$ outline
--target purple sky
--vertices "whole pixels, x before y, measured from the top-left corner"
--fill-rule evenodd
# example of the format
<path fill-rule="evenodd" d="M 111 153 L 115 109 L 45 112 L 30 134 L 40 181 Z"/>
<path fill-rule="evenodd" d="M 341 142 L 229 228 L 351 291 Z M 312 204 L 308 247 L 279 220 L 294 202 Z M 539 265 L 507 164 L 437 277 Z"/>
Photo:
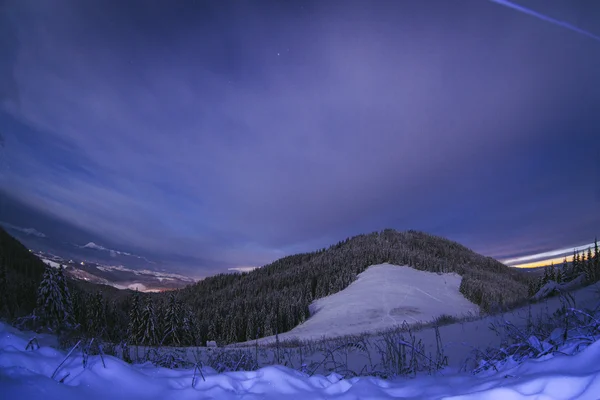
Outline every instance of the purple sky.
<path fill-rule="evenodd" d="M 30 210 L 50 215 L 55 222 L 45 227 L 28 224 L 50 237 L 58 224 L 83 230 L 98 241 L 166 258 L 175 253 L 190 258 L 180 267 L 200 275 L 235 266 L 261 265 L 286 254 L 324 247 L 346 237 L 385 228 L 416 229 L 453 238 L 481 253 L 500 258 L 591 242 L 599 232 L 600 220 L 600 42 L 488 1 L 224 1 L 147 1 L 5 0 L 0 5 L 0 129 L 5 144 L 0 149 L 0 189 Z M 527 6 L 600 35 L 600 4 L 583 0 L 527 1 Z M 14 226 L 23 226 L 26 215 L 0 215 Z"/>

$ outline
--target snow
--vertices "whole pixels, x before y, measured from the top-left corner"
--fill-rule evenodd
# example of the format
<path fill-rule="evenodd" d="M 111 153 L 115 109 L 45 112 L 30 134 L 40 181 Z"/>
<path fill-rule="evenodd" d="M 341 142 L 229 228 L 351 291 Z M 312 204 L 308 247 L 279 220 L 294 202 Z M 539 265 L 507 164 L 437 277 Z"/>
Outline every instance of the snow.
<path fill-rule="evenodd" d="M 107 250 L 105 247 L 98 245 L 93 242 L 90 242 L 85 245 L 81 247 L 84 248 L 89 248 L 99 250 Z"/>
<path fill-rule="evenodd" d="M 532 297 L 537 300 L 545 298 L 549 296 L 554 293 L 568 292 L 574 289 L 583 285 L 585 281 L 585 275 L 581 274 L 576 278 L 569 282 L 564 283 L 560 284 L 552 280 L 548 282 Z"/>
<path fill-rule="evenodd" d="M 323 337 L 334 337 L 388 329 L 400 325 L 405 321 L 409 323 L 428 322 L 444 314 L 454 316 L 479 315 L 479 307 L 466 299 L 459 291 L 461 277 L 456 274 L 440 274 L 417 270 L 411 267 L 387 264 L 369 266 L 349 287 L 337 293 L 315 301 L 310 305 L 311 317 L 306 321 L 289 332 L 280 335 L 280 339 L 317 339 Z"/>
<path fill-rule="evenodd" d="M 436 375 L 420 375 L 412 379 L 385 380 L 371 377 L 342 378 L 336 374 L 311 376 L 282 366 L 270 366 L 249 372 L 241 371 L 218 374 L 206 366 L 202 370 L 204 378 L 198 377 L 193 385 L 194 369 L 173 370 L 155 367 L 149 364 L 131 365 L 111 356 L 104 356 L 105 368 L 99 356 L 90 356 L 87 368 L 83 367 L 81 353 L 75 350 L 59 368 L 67 353 L 48 347 L 44 339 L 40 338 L 41 348 L 34 350 L 26 350 L 30 335 L 0 322 L 0 391 L 5 399 L 22 399 L 67 400 L 84 398 L 88 400 L 112 399 L 241 399 L 320 399 L 333 398 L 341 400 L 359 399 L 515 399 L 598 399 L 600 391 L 600 341 L 595 342 L 577 353 L 572 343 L 560 349 L 563 354 L 551 355 L 519 363 L 511 359 L 498 367 L 498 371 L 488 370 L 481 374 L 457 373 L 448 370 Z"/>
<path fill-rule="evenodd" d="M 58 263 L 54 261 L 48 259 L 42 258 L 40 259 L 47 265 L 54 268 L 59 268 L 61 265 Z"/>

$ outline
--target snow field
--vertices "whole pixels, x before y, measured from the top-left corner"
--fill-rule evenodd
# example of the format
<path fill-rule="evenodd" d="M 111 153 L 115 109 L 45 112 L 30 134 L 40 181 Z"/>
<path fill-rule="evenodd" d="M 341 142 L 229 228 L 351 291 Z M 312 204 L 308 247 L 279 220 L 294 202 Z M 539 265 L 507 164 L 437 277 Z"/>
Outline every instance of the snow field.
<path fill-rule="evenodd" d="M 501 400 L 522 399 L 565 399 L 596 400 L 600 392 L 600 340 L 574 355 L 576 347 L 573 343 L 560 349 L 564 354 L 551 355 L 518 363 L 511 359 L 499 367 L 498 372 L 489 370 L 477 375 L 452 373 L 449 369 L 434 376 L 418 376 L 413 379 L 384 380 L 370 377 L 343 379 L 337 374 L 311 376 L 282 366 L 271 366 L 248 372 L 241 371 L 218 374 L 209 368 L 203 368 L 204 378 L 198 376 L 193 386 L 194 370 L 173 370 L 146 365 L 130 365 L 119 359 L 108 356 L 104 358 L 105 368 L 99 356 L 91 356 L 87 368 L 83 367 L 81 353 L 74 352 L 58 370 L 55 379 L 50 378 L 64 358 L 66 353 L 47 347 L 42 347 L 36 350 L 25 350 L 30 336 L 4 324 L 0 324 L 0 391 L 5 399 L 22 399 L 67 400 L 84 398 L 88 400 L 113 399 L 241 399 L 326 399 L 333 398 L 341 400 L 370 399 L 478 399 Z"/>

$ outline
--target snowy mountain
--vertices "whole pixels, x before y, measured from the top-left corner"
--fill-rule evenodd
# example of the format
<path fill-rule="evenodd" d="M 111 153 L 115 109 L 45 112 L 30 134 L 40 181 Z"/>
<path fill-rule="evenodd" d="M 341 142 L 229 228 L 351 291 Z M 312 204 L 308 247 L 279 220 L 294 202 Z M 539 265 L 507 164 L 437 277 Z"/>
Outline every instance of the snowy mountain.
<path fill-rule="evenodd" d="M 101 245 L 99 245 L 93 242 L 89 242 L 82 246 L 76 246 L 82 249 L 87 249 L 96 250 L 109 253 L 111 257 L 116 258 L 114 257 L 120 256 L 133 257 L 146 262 L 150 264 L 156 264 L 153 261 L 149 260 L 145 257 L 126 252 L 107 248 Z"/>
<path fill-rule="evenodd" d="M 143 292 L 154 292 L 168 290 L 178 289 L 195 282 L 195 279 L 178 274 L 160 271 L 145 269 L 133 269 L 120 265 L 106 265 L 91 261 L 83 260 L 64 259 L 58 256 L 52 254 L 40 252 L 34 252 L 45 264 L 56 268 L 61 265 L 65 267 L 65 272 L 70 278 L 86 281 L 92 283 L 107 285 L 120 289 L 126 289 L 137 290 Z M 92 243 L 88 243 L 88 248 L 102 247 Z"/>

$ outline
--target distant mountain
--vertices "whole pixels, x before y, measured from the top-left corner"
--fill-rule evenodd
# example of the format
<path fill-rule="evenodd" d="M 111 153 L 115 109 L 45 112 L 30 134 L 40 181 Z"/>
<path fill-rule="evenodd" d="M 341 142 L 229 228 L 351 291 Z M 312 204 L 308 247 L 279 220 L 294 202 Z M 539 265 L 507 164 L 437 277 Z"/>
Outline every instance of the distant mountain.
<path fill-rule="evenodd" d="M 161 262 L 153 260 L 143 256 L 120 250 L 111 249 L 91 241 L 84 245 L 81 245 L 49 236 L 33 228 L 26 228 L 20 227 L 7 223 L 0 223 L 9 233 L 29 248 L 37 252 L 47 253 L 55 255 L 63 259 L 79 259 L 85 261 L 92 262 L 104 265 L 125 265 L 130 268 L 135 269 L 139 268 L 146 269 L 151 266 L 154 267 L 161 267 Z"/>
<path fill-rule="evenodd" d="M 83 249 L 88 249 L 101 251 L 108 252 L 110 256 L 114 258 L 118 256 L 123 256 L 136 258 L 144 261 L 150 264 L 156 264 L 156 262 L 150 260 L 145 257 L 126 252 L 107 248 L 103 246 L 97 244 L 93 242 L 90 242 L 83 246 L 77 246 Z"/>
<path fill-rule="evenodd" d="M 143 292 L 154 292 L 177 289 L 185 286 L 194 283 L 194 279 L 182 275 L 160 271 L 156 271 L 145 269 L 133 269 L 120 265 L 107 265 L 83 260 L 65 259 L 61 257 L 50 253 L 40 252 L 32 252 L 37 256 L 46 264 L 55 267 L 64 266 L 66 274 L 71 278 L 98 284 L 108 285 L 120 289 L 128 289 L 137 290 Z M 111 251 L 92 243 L 88 243 L 85 247 L 97 250 L 104 250 Z"/>
<path fill-rule="evenodd" d="M 21 243 L 2 228 L 0 228 L 0 318 L 6 318 L 10 320 L 30 314 L 36 306 L 38 287 L 46 266 L 42 260 L 37 257 Z M 94 284 L 90 282 L 73 280 L 69 283 L 74 295 L 83 295 L 83 293 L 100 293 L 110 299 L 123 299 L 129 295 L 131 291 L 118 290 L 110 286 Z"/>
<path fill-rule="evenodd" d="M 521 271 L 510 268 L 491 258 L 483 256 L 453 241 L 416 231 L 400 232 L 389 229 L 383 231 L 349 238 L 330 247 L 313 252 L 289 256 L 247 273 L 219 275 L 205 279 L 180 291 L 180 298 L 194 310 L 199 323 L 199 336 L 226 342 L 239 342 L 289 331 L 310 317 L 309 305 L 315 300 L 337 293 L 349 286 L 368 266 L 386 263 L 397 265 L 405 265 L 419 270 L 442 273 L 455 272 L 462 277 L 459 289 L 463 296 L 480 307 L 485 312 L 508 307 L 527 298 L 527 275 Z"/>

